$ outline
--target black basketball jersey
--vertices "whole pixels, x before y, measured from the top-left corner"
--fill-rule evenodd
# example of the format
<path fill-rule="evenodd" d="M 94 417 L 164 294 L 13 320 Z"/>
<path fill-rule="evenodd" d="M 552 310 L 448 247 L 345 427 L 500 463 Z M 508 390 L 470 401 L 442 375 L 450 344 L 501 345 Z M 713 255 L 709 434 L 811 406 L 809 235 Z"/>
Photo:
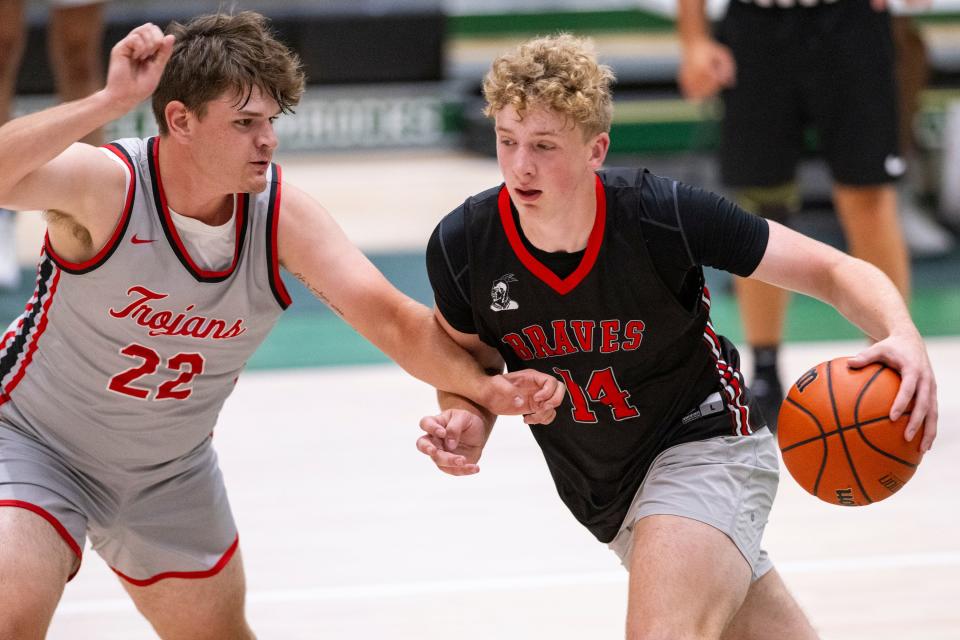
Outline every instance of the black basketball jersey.
<path fill-rule="evenodd" d="M 469 300 L 478 337 L 501 353 L 510 370 L 533 368 L 557 376 L 566 384 L 567 394 L 552 425 L 531 425 L 531 430 L 543 452 L 561 498 L 580 521 L 605 543 L 613 538 L 646 471 L 658 453 L 675 444 L 720 435 L 752 433 L 742 377 L 730 360 L 731 347 L 715 334 L 709 322 L 709 299 L 699 267 L 701 300 L 694 308 L 684 308 L 653 266 L 638 218 L 641 210 L 640 186 L 646 174 L 638 170 L 613 174 L 601 171 L 596 180 L 596 219 L 580 264 L 562 278 L 536 258 L 524 241 L 507 189 L 501 186 L 468 199 L 453 215 L 463 216 L 470 290 L 462 292 Z M 722 419 L 682 421 L 683 417 L 713 392 L 721 392 L 726 407 Z"/>

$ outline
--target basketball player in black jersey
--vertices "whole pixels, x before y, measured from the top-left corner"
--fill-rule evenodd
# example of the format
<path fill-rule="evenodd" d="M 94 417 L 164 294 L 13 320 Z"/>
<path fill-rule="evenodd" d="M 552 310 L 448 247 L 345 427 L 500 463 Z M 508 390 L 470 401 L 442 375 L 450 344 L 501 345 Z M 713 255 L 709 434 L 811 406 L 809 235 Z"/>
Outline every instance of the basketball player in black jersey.
<path fill-rule="evenodd" d="M 817 297 L 833 305 L 878 342 L 855 357 L 854 367 L 880 360 L 900 370 L 904 380 L 891 412 L 894 419 L 915 403 L 904 437 L 911 440 L 923 426 L 922 450 L 929 449 L 936 431 L 935 382 L 924 345 L 894 285 L 875 267 L 749 213 L 716 195 L 640 170 L 601 170 L 610 142 L 612 72 L 598 64 L 588 42 L 564 35 L 533 40 L 496 60 L 484 83 L 488 115 L 494 119 L 502 185 L 472 196 L 440 222 L 430 240 L 427 259 L 439 323 L 486 367 L 533 367 L 561 378 L 568 393 L 550 426 L 534 424 L 553 417 L 553 409 L 525 418 L 545 457 L 560 496 L 577 519 L 618 554 L 630 573 L 628 638 L 812 638 L 816 635 L 759 545 L 779 479 L 774 439 L 753 409 L 734 347 L 712 328 L 702 266 L 709 265 Z M 460 398 L 440 393 L 441 414 L 424 418 L 418 448 L 449 475 L 473 474 L 494 422 L 491 416 Z"/>

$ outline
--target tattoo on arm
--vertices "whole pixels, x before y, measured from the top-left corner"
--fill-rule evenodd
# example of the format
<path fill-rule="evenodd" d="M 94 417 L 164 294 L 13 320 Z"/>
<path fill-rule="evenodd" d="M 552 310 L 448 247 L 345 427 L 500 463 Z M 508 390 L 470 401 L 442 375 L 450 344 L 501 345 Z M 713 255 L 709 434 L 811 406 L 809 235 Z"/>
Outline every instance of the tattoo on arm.
<path fill-rule="evenodd" d="M 318 298 L 321 300 L 342 319 L 344 316 L 343 312 L 335 305 L 334 305 L 324 293 L 310 284 L 306 277 L 300 273 L 294 273 L 294 276 Z"/>

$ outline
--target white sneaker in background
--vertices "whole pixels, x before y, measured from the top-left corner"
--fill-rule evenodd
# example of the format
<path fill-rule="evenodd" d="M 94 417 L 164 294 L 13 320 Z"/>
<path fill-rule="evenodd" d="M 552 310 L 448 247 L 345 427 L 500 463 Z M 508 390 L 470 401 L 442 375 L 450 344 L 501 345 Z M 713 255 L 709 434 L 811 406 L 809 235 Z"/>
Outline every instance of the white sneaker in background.
<path fill-rule="evenodd" d="M 900 222 L 906 244 L 912 257 L 928 258 L 942 256 L 952 251 L 955 245 L 955 240 L 952 234 L 938 224 L 909 198 L 901 197 L 899 211 Z"/>
<path fill-rule="evenodd" d="M 5 209 L 0 209 L 0 290 L 7 289 L 13 289 L 19 286 L 20 280 L 20 268 L 17 258 L 15 242 L 15 213 Z"/>

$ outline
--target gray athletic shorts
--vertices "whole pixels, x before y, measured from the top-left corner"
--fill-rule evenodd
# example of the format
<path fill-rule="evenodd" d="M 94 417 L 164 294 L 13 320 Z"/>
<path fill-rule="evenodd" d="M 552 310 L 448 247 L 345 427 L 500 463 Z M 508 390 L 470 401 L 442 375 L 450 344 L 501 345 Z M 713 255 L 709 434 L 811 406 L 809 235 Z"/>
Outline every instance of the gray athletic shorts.
<path fill-rule="evenodd" d="M 81 469 L 35 437 L 0 420 L 0 507 L 17 507 L 31 511 L 49 521 L 77 556 L 76 572 L 88 534 L 93 548 L 119 576 L 136 585 L 145 586 L 167 577 L 202 578 L 216 574 L 230 560 L 237 546 L 237 533 L 216 456 L 209 438 L 184 457 L 161 465 L 151 466 L 135 472 Z"/>
<path fill-rule="evenodd" d="M 778 486 L 779 464 L 774 435 L 765 427 L 750 436 L 724 436 L 677 445 L 664 451 L 655 459 L 636 494 L 618 533 L 608 545 L 628 568 L 633 542 L 633 527 L 638 520 L 651 515 L 673 515 L 687 517 L 712 526 L 726 534 L 735 544 L 751 567 L 754 581 L 773 567 L 766 552 L 760 548 L 761 539 Z"/>

